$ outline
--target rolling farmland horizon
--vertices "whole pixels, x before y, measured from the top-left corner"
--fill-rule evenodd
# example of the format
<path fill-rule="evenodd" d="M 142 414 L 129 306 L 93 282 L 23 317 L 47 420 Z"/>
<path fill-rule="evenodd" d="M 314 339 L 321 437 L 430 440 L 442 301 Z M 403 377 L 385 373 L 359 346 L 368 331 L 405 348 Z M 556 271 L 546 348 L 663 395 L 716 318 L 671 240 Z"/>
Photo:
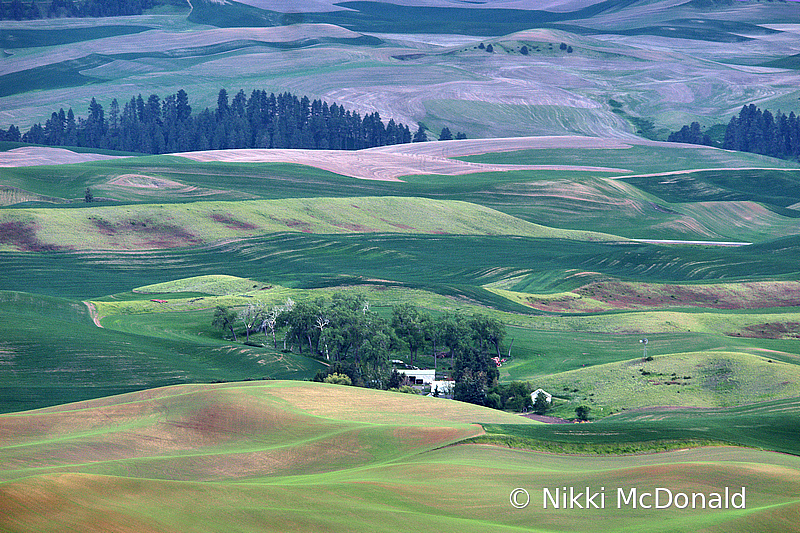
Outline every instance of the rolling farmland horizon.
<path fill-rule="evenodd" d="M 800 162 L 793 154 L 800 103 L 800 2 L 710 0 L 554 0 L 549 2 L 418 0 L 384 2 L 153 0 L 132 6 L 74 2 L 0 3 L 0 530 L 12 532 L 79 531 L 560 531 L 796 531 L 800 501 L 800 345 Z"/>

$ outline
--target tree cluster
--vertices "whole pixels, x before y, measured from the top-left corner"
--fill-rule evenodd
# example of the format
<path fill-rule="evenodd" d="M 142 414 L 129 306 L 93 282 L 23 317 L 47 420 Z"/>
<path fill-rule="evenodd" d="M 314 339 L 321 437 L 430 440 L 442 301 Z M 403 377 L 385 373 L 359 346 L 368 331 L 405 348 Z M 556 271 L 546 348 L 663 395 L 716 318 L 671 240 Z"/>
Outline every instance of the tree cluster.
<path fill-rule="evenodd" d="M 668 142 L 673 142 L 693 144 L 709 146 L 713 144 L 709 135 L 702 132 L 699 122 L 691 122 L 693 123 L 689 126 L 684 125 L 679 131 L 670 133 L 668 137 Z"/>
<path fill-rule="evenodd" d="M 153 8 L 157 5 L 175 2 L 160 0 L 51 0 L 46 8 L 42 7 L 43 2 L 31 1 L 28 5 L 20 0 L 12 0 L 8 2 L 0 2 L 0 20 L 27 20 L 45 18 L 82 17 L 102 17 L 140 15 L 147 9 Z"/>
<path fill-rule="evenodd" d="M 454 137 L 450 129 L 446 126 L 442 128 L 439 138 L 439 141 L 444 141 L 456 139 L 457 140 L 462 140 L 467 138 L 466 134 L 460 131 L 456 133 Z"/>
<path fill-rule="evenodd" d="M 721 148 L 749 152 L 784 159 L 800 159 L 800 119 L 793 111 L 786 115 L 779 111 L 773 115 L 769 110 L 761 110 L 753 104 L 744 106 L 737 116 L 733 116 L 725 129 L 724 139 Z M 669 135 L 668 141 L 705 145 L 715 144 L 709 135 L 702 132 L 699 123 L 694 122 L 689 126 L 683 126 L 680 130 Z"/>
<path fill-rule="evenodd" d="M 212 324 L 236 337 L 236 330 L 244 330 L 248 343 L 252 334 L 263 332 L 277 350 L 280 332 L 284 351 L 306 354 L 329 363 L 328 370 L 319 374 L 315 379 L 321 381 L 334 374 L 350 377 L 351 384 L 376 388 L 401 388 L 404 383 L 398 373 L 391 373 L 390 353 L 408 350 L 412 366 L 421 353 L 431 353 L 435 360 L 450 357 L 455 382 L 454 399 L 486 406 L 486 388 L 496 387 L 499 373 L 491 356 L 500 355 L 500 347 L 505 335 L 504 325 L 498 320 L 483 314 L 475 314 L 469 317 L 460 313 L 447 313 L 434 317 L 410 304 L 398 304 L 393 307 L 391 320 L 384 319 L 370 309 L 369 303 L 363 295 L 347 293 L 335 293 L 329 300 L 321 298 L 299 302 L 288 299 L 284 305 L 269 308 L 257 303 L 249 304 L 237 312 L 224 306 L 217 306 Z M 506 408 L 515 408 L 509 403 Z"/>
<path fill-rule="evenodd" d="M 523 382 L 514 382 L 506 384 L 498 384 L 491 388 L 487 389 L 486 402 L 486 406 L 500 410 L 509 410 L 518 412 L 532 409 L 533 405 L 531 398 L 531 393 L 533 388 L 529 383 Z M 549 403 L 540 407 L 541 412 L 535 411 L 539 414 L 544 414 L 549 407 Z M 539 394 L 536 399 L 545 399 L 545 395 Z"/>
<path fill-rule="evenodd" d="M 410 142 L 411 134 L 408 127 L 391 119 L 385 126 L 378 112 L 362 116 L 339 105 L 297 96 L 287 92 L 277 95 L 254 89 L 249 99 L 241 89 L 230 101 L 226 89 L 219 90 L 216 108 L 193 114 L 186 92 L 182 89 L 162 99 L 154 94 L 145 99 L 140 95 L 121 105 L 114 98 L 107 111 L 92 97 L 86 117 L 76 118 L 72 110 L 53 112 L 44 125 L 35 124 L 20 138 L 24 142 L 48 145 L 91 147 L 153 154 L 215 149 L 246 148 L 293 148 L 351 150 Z M 2 140 L 18 140 L 19 129 L 12 125 L 7 132 L 0 131 Z"/>
<path fill-rule="evenodd" d="M 4 130 L 0 127 L 0 141 L 8 141 L 17 142 L 21 141 L 22 136 L 20 130 L 15 125 L 11 125 L 8 130 Z"/>
<path fill-rule="evenodd" d="M 768 110 L 763 111 L 751 104 L 743 107 L 738 116 L 734 116 L 728 124 L 725 134 L 723 148 L 749 152 L 785 159 L 800 159 L 800 119 L 792 112 L 787 116 L 779 111 L 774 115 Z"/>

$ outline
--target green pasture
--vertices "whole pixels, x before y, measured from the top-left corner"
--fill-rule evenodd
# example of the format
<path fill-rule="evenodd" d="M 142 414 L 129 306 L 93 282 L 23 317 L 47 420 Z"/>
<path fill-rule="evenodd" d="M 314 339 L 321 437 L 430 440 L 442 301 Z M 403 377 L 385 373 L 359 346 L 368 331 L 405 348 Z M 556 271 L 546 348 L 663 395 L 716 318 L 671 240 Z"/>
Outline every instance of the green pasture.
<path fill-rule="evenodd" d="M 88 25 L 78 28 L 44 29 L 6 28 L 0 30 L 0 46 L 6 49 L 29 48 L 62 45 L 110 37 L 136 34 L 153 29 L 149 26 L 137 25 Z"/>
<path fill-rule="evenodd" d="M 800 511 L 797 427 L 800 392 L 800 302 L 760 297 L 757 308 L 710 309 L 689 302 L 634 309 L 586 309 L 541 312 L 528 305 L 530 296 L 554 302 L 593 281 L 702 287 L 723 283 L 734 299 L 741 282 L 800 280 L 800 174 L 797 163 L 703 147 L 615 142 L 605 149 L 547 148 L 468 156 L 467 162 L 561 166 L 565 169 L 405 176 L 398 182 L 360 180 L 297 164 L 200 163 L 176 156 L 133 157 L 85 164 L 0 168 L 0 531 L 462 531 L 467 532 L 792 531 Z M 746 102 L 770 102 L 788 113 L 798 102 L 782 76 L 727 64 L 794 67 L 789 37 L 757 25 L 790 20 L 791 7 L 769 4 L 716 7 L 701 2 L 643 14 L 641 2 L 612 0 L 568 13 L 345 2 L 339 12 L 279 14 L 240 4 L 196 0 L 191 15 L 155 14 L 133 18 L 19 22 L 0 31 L 8 68 L 0 79 L 0 100 L 7 120 L 25 129 L 64 106 L 83 116 L 93 95 L 105 106 L 111 100 L 188 90 L 195 113 L 215 103 L 219 88 L 287 90 L 407 122 L 466 132 L 471 137 L 545 134 L 625 137 L 650 119 L 657 131 L 690 120 L 724 122 Z M 579 405 L 590 406 L 592 423 L 545 425 L 508 413 L 442 399 L 308 382 L 325 364 L 281 349 L 259 331 L 250 346 L 211 326 L 215 306 L 275 305 L 329 295 L 336 291 L 360 291 L 382 318 L 398 303 L 411 303 L 435 315 L 448 311 L 487 313 L 506 324 L 500 382 L 527 381 L 554 394 L 553 415 L 572 419 Z M 650 490 L 659 486 L 688 492 L 747 487 L 747 510 L 542 509 L 542 487 L 565 487 Z M 337 28 L 305 26 L 298 40 L 275 42 L 220 29 L 319 22 L 386 36 L 329 37 Z M 648 244 L 630 238 L 753 242 L 739 247 Z M 648 36 L 679 37 L 681 54 L 640 45 Z M 531 491 L 531 506 L 513 509 L 508 494 L 520 486 Z M 451 157 L 448 143 L 431 143 L 431 156 Z M 164 45 L 154 50 L 147 29 L 159 29 Z M 475 48 L 480 41 L 496 43 L 493 55 Z M 433 367 L 431 354 L 421 354 L 418 365 Z M 82 202 L 88 186 L 98 202 Z M 598 30 L 624 39 L 597 38 Z"/>
<path fill-rule="evenodd" d="M 414 196 L 441 197 L 445 195 L 457 200 L 470 194 L 474 199 L 492 190 L 521 183 L 556 180 L 590 181 L 598 173 L 585 171 L 555 170 L 495 172 L 474 173 L 460 176 L 428 175 L 405 176 L 401 182 L 390 182 L 352 178 L 304 165 L 285 163 L 255 163 L 195 162 L 183 157 L 162 155 L 110 160 L 62 166 L 4 168 L 3 173 L 5 184 L 40 194 L 66 198 L 82 198 L 86 187 L 99 190 L 99 196 L 121 202 L 192 201 L 196 196 L 184 190 L 173 191 L 170 187 L 161 187 L 148 190 L 111 183 L 118 177 L 133 174 L 149 178 L 170 180 L 186 187 L 197 187 L 204 195 L 226 193 L 232 201 L 247 198 L 277 199 L 284 198 L 360 196 Z M 573 160 L 566 165 L 581 164 Z"/>
<path fill-rule="evenodd" d="M 715 350 L 702 352 L 676 352 L 654 357 L 652 361 L 642 361 L 641 358 L 574 370 L 537 379 L 537 384 L 567 402 L 561 412 L 569 412 L 582 403 L 590 406 L 598 418 L 626 409 L 661 406 L 712 408 L 737 406 L 742 404 L 783 399 L 800 395 L 800 372 L 795 361 L 791 363 L 756 355 Z"/>
<path fill-rule="evenodd" d="M 798 455 L 800 451 L 795 430 L 800 399 L 795 398 L 754 403 L 748 405 L 721 409 L 659 408 L 628 410 L 606 417 L 591 424 L 570 424 L 527 426 L 484 426 L 491 438 L 500 435 L 519 438 L 517 442 L 507 441 L 516 446 L 555 451 L 571 450 L 575 453 L 603 453 L 603 448 L 617 445 L 621 447 L 638 445 L 640 451 L 654 450 L 670 442 L 687 444 L 693 441 L 713 441 L 730 445 L 743 446 Z"/>
<path fill-rule="evenodd" d="M 759 168 L 796 169 L 797 165 L 791 162 L 743 152 L 735 152 L 701 146 L 671 145 L 667 143 L 650 145 L 632 145 L 626 148 L 600 149 L 573 148 L 555 149 L 550 148 L 490 153 L 459 158 L 469 162 L 505 164 L 575 165 L 577 161 L 585 165 L 610 167 L 628 169 L 631 174 L 646 174 L 711 168 L 728 169 L 751 167 Z M 749 171 L 745 174 L 730 171 L 723 174 L 734 177 L 752 175 L 753 171 Z"/>
<path fill-rule="evenodd" d="M 800 314 L 790 308 L 735 311 L 683 309 L 622 312 L 585 316 L 525 316 L 483 307 L 464 299 L 459 301 L 436 293 L 393 286 L 368 285 L 322 289 L 292 289 L 228 277 L 208 276 L 160 284 L 93 301 L 105 327 L 124 332 L 191 342 L 203 338 L 219 339 L 225 335 L 210 328 L 213 307 L 220 304 L 235 307 L 257 302 L 267 308 L 284 303 L 287 297 L 300 301 L 328 295 L 334 291 L 356 291 L 365 295 L 374 309 L 387 311 L 396 303 L 411 303 L 436 314 L 445 310 L 459 310 L 468 315 L 476 312 L 493 314 L 509 326 L 500 351 L 509 359 L 500 369 L 500 381 L 527 381 L 550 390 L 560 397 L 558 413 L 567 416 L 583 401 L 602 409 L 596 415 L 642 406 L 677 405 L 715 406 L 733 405 L 782 397 L 799 392 L 797 347 L 794 340 L 744 338 L 731 335 L 747 327 L 767 323 L 790 324 L 800 321 Z M 643 362 L 642 337 L 649 337 L 648 353 L 655 361 Z M 429 354 L 421 353 L 417 363 L 432 368 L 435 363 Z M 251 339 L 269 346 L 272 339 L 255 332 Z M 437 364 L 441 370 L 450 367 L 449 359 Z M 392 354 L 393 359 L 408 355 L 402 351 Z M 241 327 L 237 329 L 242 341 L 245 333 Z M 687 345 L 696 353 L 685 354 Z M 204 292 L 186 293 L 181 290 L 199 290 Z"/>
<path fill-rule="evenodd" d="M 162 294 L 195 292 L 212 295 L 221 295 L 245 292 L 269 287 L 261 283 L 254 283 L 252 280 L 222 275 L 200 276 L 139 287 L 132 290 L 136 293 L 147 294 Z"/>
<path fill-rule="evenodd" d="M 694 202 L 753 201 L 781 208 L 785 208 L 799 202 L 798 185 L 800 181 L 800 170 L 740 170 L 730 171 L 725 169 L 717 171 L 696 172 L 670 176 L 625 178 L 625 181 L 668 202 Z M 800 212 L 794 212 L 792 216 L 800 218 Z"/>
<path fill-rule="evenodd" d="M 99 328 L 93 323 L 86 305 L 78 300 L 68 300 L 24 293 L 1 292 L 0 300 L 0 360 L 5 370 L 0 377 L 0 411 L 9 412 L 58 404 L 178 383 L 252 379 L 309 379 L 322 367 L 321 363 L 298 355 L 277 353 L 273 350 L 226 343 L 210 326 L 210 313 L 200 319 L 159 316 L 152 316 L 148 327 L 138 323 L 136 328 Z M 182 332 L 179 327 L 191 328 Z"/>
<path fill-rule="evenodd" d="M 156 283 L 92 300 L 103 328 L 93 325 L 87 308 L 81 301 L 6 292 L 4 309 L 9 360 L 23 380 L 7 378 L 4 410 L 50 404 L 170 383 L 259 378 L 309 378 L 321 363 L 272 350 L 271 339 L 253 332 L 252 339 L 266 348 L 243 346 L 244 330 L 238 327 L 239 343 L 232 343 L 223 332 L 210 327 L 215 305 L 239 307 L 255 302 L 268 306 L 282 305 L 289 297 L 298 302 L 344 290 L 362 292 L 378 311 L 399 303 L 411 303 L 434 313 L 457 309 L 468 315 L 476 312 L 491 313 L 509 326 L 501 350 L 505 356 L 510 347 L 510 359 L 500 370 L 501 381 L 520 380 L 565 392 L 562 409 L 567 415 L 583 400 L 610 411 L 647 405 L 732 405 L 789 394 L 798 381 L 790 376 L 798 364 L 794 340 L 743 338 L 729 335 L 760 324 L 800 322 L 800 314 L 790 308 L 733 311 L 692 309 L 655 310 L 596 314 L 587 316 L 523 315 L 509 302 L 487 300 L 488 308 L 475 301 L 473 292 L 449 284 L 423 290 L 384 281 L 352 278 L 326 288 L 306 288 L 278 285 L 269 278 L 209 275 Z M 144 281 L 143 273 L 125 269 L 118 275 L 99 276 L 97 255 L 86 266 L 108 289 L 121 281 Z M 724 368 L 725 386 L 705 386 L 706 374 L 699 370 L 701 359 L 712 374 L 717 356 L 735 361 Z M 676 386 L 660 384 L 652 387 L 640 367 L 666 383 L 674 371 L 691 379 Z M 42 371 L 47 373 L 49 382 L 62 383 L 62 393 L 53 396 L 38 387 Z M 643 335 L 651 339 L 648 349 L 655 362 L 639 363 Z M 72 290 L 86 290 L 91 281 L 78 273 L 66 277 L 76 283 Z M 422 353 L 420 363 L 432 368 L 434 359 Z M 153 258 L 155 264 L 181 263 L 175 260 Z M 697 352 L 694 357 L 684 354 L 688 345 Z M 108 366 L 110 353 L 118 363 L 122 366 Z M 100 385 L 108 381 L 115 384 L 109 391 Z M 59 336 L 50 334 L 54 327 L 65 332 Z M 103 381 L 93 378 L 102 370 Z M 631 376 L 623 369 L 632 366 Z"/>

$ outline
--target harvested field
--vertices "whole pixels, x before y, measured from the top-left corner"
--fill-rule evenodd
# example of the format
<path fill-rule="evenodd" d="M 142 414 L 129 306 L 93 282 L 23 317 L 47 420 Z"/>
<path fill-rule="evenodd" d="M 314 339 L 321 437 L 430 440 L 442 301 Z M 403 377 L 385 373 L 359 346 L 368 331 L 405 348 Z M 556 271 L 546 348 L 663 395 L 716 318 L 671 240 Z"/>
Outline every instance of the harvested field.
<path fill-rule="evenodd" d="M 23 57 L 10 57 L 0 69 L 0 75 L 50 64 L 82 58 L 91 53 L 112 55 L 117 54 L 150 52 L 161 53 L 167 50 L 173 50 L 178 52 L 235 41 L 249 41 L 271 43 L 283 43 L 318 38 L 354 39 L 363 35 L 338 26 L 327 24 L 295 24 L 297 25 L 257 28 L 219 28 L 190 31 L 174 31 L 154 29 L 133 37 L 129 35 L 97 39 L 59 48 L 58 54 L 42 52 L 29 54 Z"/>
<path fill-rule="evenodd" d="M 541 378 L 539 382 L 544 389 L 572 395 L 575 400 L 593 402 L 593 410 L 603 407 L 608 415 L 610 409 L 618 413 L 621 409 L 670 406 L 677 407 L 730 407 L 796 397 L 800 389 L 800 372 L 797 365 L 748 354 L 717 351 L 678 353 L 654 357 L 652 361 L 642 361 L 641 357 L 631 360 L 578 369 Z"/>
<path fill-rule="evenodd" d="M 425 174 L 448 175 L 461 175 L 484 172 L 496 172 L 522 170 L 567 170 L 618 173 L 626 170 L 613 168 L 559 165 L 505 165 L 473 163 L 450 159 L 450 155 L 464 155 L 494 151 L 494 143 L 459 141 L 451 141 L 444 143 L 424 143 L 432 145 L 429 150 L 422 150 L 413 145 L 400 145 L 355 151 L 286 149 L 242 149 L 180 153 L 174 155 L 202 162 L 213 161 L 259 163 L 271 162 L 293 163 L 307 165 L 342 175 L 368 180 L 399 181 L 401 176 Z M 514 142 L 504 143 L 500 146 L 507 146 L 516 150 Z"/>
<path fill-rule="evenodd" d="M 3 152 L 0 152 L 0 167 L 12 167 L 65 164 L 71 164 L 120 158 L 122 156 L 113 156 L 90 153 L 77 153 L 66 149 L 45 147 L 35 147 L 22 147 Z"/>

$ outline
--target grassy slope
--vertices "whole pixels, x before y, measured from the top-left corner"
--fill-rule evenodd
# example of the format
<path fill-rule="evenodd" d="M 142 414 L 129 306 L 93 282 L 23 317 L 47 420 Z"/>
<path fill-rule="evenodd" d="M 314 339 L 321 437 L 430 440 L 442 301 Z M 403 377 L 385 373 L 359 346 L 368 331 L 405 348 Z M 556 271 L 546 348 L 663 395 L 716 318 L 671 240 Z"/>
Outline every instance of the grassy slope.
<path fill-rule="evenodd" d="M 6 243 L 24 250 L 46 247 L 92 250 L 170 248 L 280 232 L 293 232 L 335 234 L 340 233 L 392 233 L 490 235 L 513 235 L 542 238 L 589 240 L 619 240 L 618 237 L 585 231 L 558 230 L 530 223 L 481 206 L 459 202 L 389 197 L 353 197 L 349 198 L 317 198 L 270 201 L 217 202 L 209 201 L 186 204 L 152 204 L 117 207 L 88 207 L 81 209 L 56 209 L 32 208 L 19 210 L 7 209 L 0 214 L 0 224 L 32 227 L 35 235 L 29 238 L 6 237 Z"/>
<path fill-rule="evenodd" d="M 86 186 L 91 188 L 97 198 L 127 203 L 160 204 L 167 202 L 184 202 L 323 197 L 391 196 L 457 200 L 478 204 L 532 223 L 561 229 L 582 230 L 589 229 L 626 237 L 757 242 L 798 233 L 797 211 L 786 208 L 798 202 L 797 172 L 781 170 L 788 162 L 744 154 L 735 154 L 701 147 L 637 146 L 613 150 L 561 149 L 489 154 L 480 157 L 488 161 L 543 164 L 568 164 L 610 165 L 643 174 L 670 168 L 677 174 L 620 180 L 590 172 L 546 170 L 472 174 L 467 176 L 408 176 L 403 183 L 358 180 L 299 165 L 266 164 L 191 163 L 178 158 L 150 157 L 55 167 L 5 169 L 3 183 L 25 193 L 81 203 Z M 172 183 L 158 188 L 122 186 L 118 178 L 128 175 L 143 183 L 152 180 Z M 750 171 L 727 170 L 682 174 L 683 169 L 712 167 L 764 167 L 768 170 Z M 227 236 L 250 233 L 239 227 L 237 233 L 219 225 L 201 225 L 205 231 Z M 182 214 L 173 225 L 189 233 L 177 241 L 187 240 L 197 219 L 188 220 Z M 370 219 L 371 225 L 355 220 L 342 221 L 395 231 L 401 229 Z M 274 230 L 276 221 L 268 221 L 264 228 Z M 295 222 L 311 222 L 294 216 Z"/>
<path fill-rule="evenodd" d="M 7 412 L 45 406 L 177 383 L 270 378 L 310 378 L 322 367 L 320 363 L 303 357 L 240 345 L 232 346 L 210 332 L 210 316 L 203 316 L 201 330 L 203 337 L 159 334 L 148 330 L 117 331 L 95 327 L 85 305 L 79 301 L 0 291 L 0 359 L 5 370 L 0 378 L 0 410 Z M 177 319 L 173 325 L 186 323 Z"/>
<path fill-rule="evenodd" d="M 579 369 L 538 379 L 537 383 L 547 390 L 570 401 L 572 409 L 583 401 L 589 404 L 601 415 L 626 409 L 655 406 L 726 407 L 747 403 L 800 396 L 800 376 L 797 365 L 754 355 L 719 351 L 676 353 L 659 356 L 648 362 L 637 359 Z"/>
<path fill-rule="evenodd" d="M 471 423 L 506 424 L 518 418 L 464 404 L 328 385 L 279 383 L 173 387 L 49 409 L 0 417 L 3 438 L 0 506 L 4 531 L 54 531 L 66 528 L 131 531 L 267 531 L 350 530 L 395 531 L 412 523 L 423 532 L 457 527 L 461 531 L 530 531 L 533 523 L 538 531 L 629 531 L 631 527 L 653 531 L 688 531 L 746 528 L 757 521 L 760 531 L 782 531 L 796 508 L 799 462 L 794 457 L 734 448 L 711 448 L 635 457 L 566 457 L 488 446 L 440 446 L 481 431 Z M 724 485 L 747 488 L 747 512 L 615 509 L 616 487 L 648 490 L 667 483 L 672 491 L 721 491 Z M 608 507 L 600 513 L 543 511 L 542 487 L 607 487 Z M 531 505 L 522 511 L 510 507 L 507 495 L 518 486 L 531 492 Z"/>
<path fill-rule="evenodd" d="M 626 446 L 631 452 L 642 451 L 655 451 L 669 443 L 684 444 L 711 441 L 771 450 L 798 455 L 800 450 L 793 428 L 796 423 L 796 412 L 799 400 L 793 398 L 722 409 L 664 408 L 637 409 L 616 414 L 590 425 L 492 426 L 485 426 L 491 441 L 499 435 L 520 439 L 509 444 L 533 449 L 558 450 L 575 453 L 606 453 L 615 446 L 624 453 Z"/>

